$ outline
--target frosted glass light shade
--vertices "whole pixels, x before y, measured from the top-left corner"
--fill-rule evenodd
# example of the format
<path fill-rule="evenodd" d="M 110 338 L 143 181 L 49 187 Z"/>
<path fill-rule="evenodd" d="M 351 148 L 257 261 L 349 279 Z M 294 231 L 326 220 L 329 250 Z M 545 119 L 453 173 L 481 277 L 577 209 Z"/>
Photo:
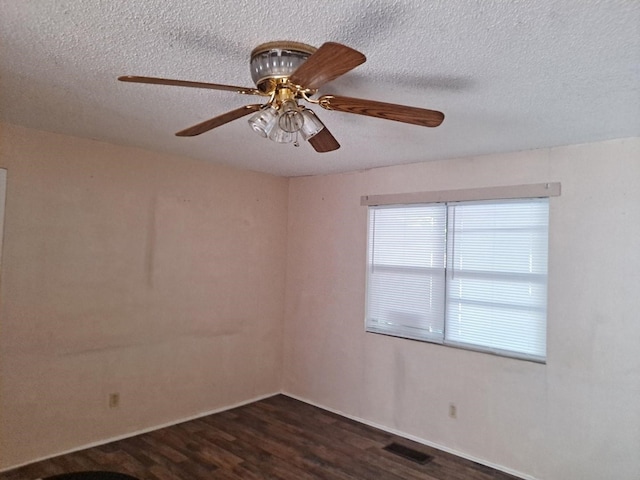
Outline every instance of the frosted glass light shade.
<path fill-rule="evenodd" d="M 302 137 L 305 141 L 313 137 L 319 133 L 325 126 L 318 118 L 312 110 L 304 108 L 302 112 L 302 116 L 304 120 L 303 124 L 299 131 Z"/>
<path fill-rule="evenodd" d="M 269 134 L 271 129 L 277 124 L 278 118 L 278 111 L 273 107 L 269 107 L 258 112 L 249 118 L 248 122 L 252 129 L 261 136 L 266 138 Z"/>
<path fill-rule="evenodd" d="M 293 133 L 298 131 L 302 128 L 304 121 L 301 109 L 293 99 L 288 101 L 284 102 L 280 109 L 278 125 L 284 131 Z"/>
<path fill-rule="evenodd" d="M 294 141 L 296 136 L 296 132 L 288 132 L 282 129 L 276 124 L 271 130 L 269 134 L 269 139 L 277 143 L 290 143 Z"/>

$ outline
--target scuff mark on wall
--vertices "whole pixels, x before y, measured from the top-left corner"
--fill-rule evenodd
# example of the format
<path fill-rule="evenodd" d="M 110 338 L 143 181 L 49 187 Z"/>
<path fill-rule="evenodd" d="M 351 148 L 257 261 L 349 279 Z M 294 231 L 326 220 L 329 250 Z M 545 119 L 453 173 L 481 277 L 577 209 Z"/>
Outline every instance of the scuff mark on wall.
<path fill-rule="evenodd" d="M 396 428 L 402 425 L 402 421 L 406 416 L 404 405 L 406 394 L 407 383 L 406 372 L 406 361 L 404 353 L 401 350 L 400 346 L 395 347 L 393 360 L 394 364 L 393 389 L 394 406 L 393 413 L 393 421 Z"/>
<path fill-rule="evenodd" d="M 157 199 L 157 195 L 153 195 L 150 200 L 149 204 L 148 213 L 146 248 L 145 268 L 147 285 L 151 289 L 153 289 L 154 283 L 153 284 L 154 270 L 154 258 L 156 246 L 156 219 Z"/>

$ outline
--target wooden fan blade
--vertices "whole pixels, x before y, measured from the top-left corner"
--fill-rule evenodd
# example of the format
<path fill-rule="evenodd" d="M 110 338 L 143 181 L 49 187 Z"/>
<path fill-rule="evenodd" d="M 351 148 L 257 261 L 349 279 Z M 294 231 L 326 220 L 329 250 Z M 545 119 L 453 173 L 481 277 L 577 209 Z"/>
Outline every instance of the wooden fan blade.
<path fill-rule="evenodd" d="M 137 76 L 123 76 L 118 77 L 118 81 L 137 83 L 165 85 L 187 87 L 231 91 L 242 94 L 247 94 L 262 95 L 262 92 L 256 89 L 251 88 L 217 84 L 169 79 L 153 77 Z"/>
<path fill-rule="evenodd" d="M 329 82 L 335 79 L 366 61 L 366 57 L 361 53 L 351 48 L 344 45 L 332 42 L 325 43 L 302 64 L 289 78 L 290 82 L 303 88 L 316 89 Z"/>
<path fill-rule="evenodd" d="M 325 126 L 319 133 L 312 137 L 308 141 L 317 152 L 321 153 L 333 151 L 338 149 L 341 146 Z"/>
<path fill-rule="evenodd" d="M 261 109 L 263 105 L 257 104 L 244 106 L 198 124 L 176 133 L 175 136 L 194 136 L 198 135 L 225 124 L 231 121 L 242 117 Z"/>
<path fill-rule="evenodd" d="M 326 109 L 374 117 L 406 123 L 429 127 L 436 127 L 440 125 L 444 119 L 444 115 L 442 112 L 414 107 L 400 105 L 368 100 L 330 95 L 324 95 L 318 99 L 321 106 Z"/>

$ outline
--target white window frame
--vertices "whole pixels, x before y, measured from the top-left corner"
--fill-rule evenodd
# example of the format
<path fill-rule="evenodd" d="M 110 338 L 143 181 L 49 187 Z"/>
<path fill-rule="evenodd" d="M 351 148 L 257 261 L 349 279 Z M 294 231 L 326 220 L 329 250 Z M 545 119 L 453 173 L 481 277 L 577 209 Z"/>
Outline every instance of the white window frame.
<path fill-rule="evenodd" d="M 367 196 L 361 197 L 361 205 L 369 207 L 400 206 L 423 206 L 427 207 L 433 204 L 454 204 L 460 202 L 473 202 L 486 200 L 499 201 L 513 199 L 523 199 L 548 198 L 560 195 L 560 183 L 549 183 L 446 191 Z M 411 331 L 401 328 L 395 329 L 369 323 L 370 293 L 370 276 L 367 272 L 367 289 L 365 323 L 365 331 L 372 333 L 376 333 L 440 344 L 453 347 L 477 351 L 542 363 L 546 363 L 546 355 L 530 355 L 525 353 L 511 351 L 493 347 L 448 341 L 444 330 L 445 326 L 445 313 L 443 308 L 441 323 L 435 320 L 434 324 L 436 329 L 443 328 L 440 338 L 437 333 L 433 336 L 426 330 L 422 332 L 418 329 Z M 445 271 L 446 279 L 444 288 L 440 292 L 445 303 L 447 296 L 446 285 L 448 285 L 450 272 L 447 264 Z M 370 257 L 370 224 L 367 228 L 367 262 L 369 267 Z M 546 298 L 545 300 L 545 327 L 546 325 Z M 546 296 L 546 271 L 545 273 L 545 298 Z"/>

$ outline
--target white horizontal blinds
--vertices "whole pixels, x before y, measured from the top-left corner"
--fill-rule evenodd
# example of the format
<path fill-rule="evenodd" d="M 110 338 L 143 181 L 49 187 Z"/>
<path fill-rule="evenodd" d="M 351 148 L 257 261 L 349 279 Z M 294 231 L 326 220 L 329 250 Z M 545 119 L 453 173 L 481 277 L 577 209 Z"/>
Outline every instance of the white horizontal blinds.
<path fill-rule="evenodd" d="M 369 331 L 417 339 L 442 342 L 444 319 L 445 254 L 446 222 L 446 208 L 443 204 L 370 207 L 369 216 L 367 327 Z"/>
<path fill-rule="evenodd" d="M 450 203 L 448 221 L 446 334 L 445 343 L 460 345 L 535 359 L 544 359 L 546 352 L 547 257 L 548 251 L 548 199 L 511 200 Z"/>

